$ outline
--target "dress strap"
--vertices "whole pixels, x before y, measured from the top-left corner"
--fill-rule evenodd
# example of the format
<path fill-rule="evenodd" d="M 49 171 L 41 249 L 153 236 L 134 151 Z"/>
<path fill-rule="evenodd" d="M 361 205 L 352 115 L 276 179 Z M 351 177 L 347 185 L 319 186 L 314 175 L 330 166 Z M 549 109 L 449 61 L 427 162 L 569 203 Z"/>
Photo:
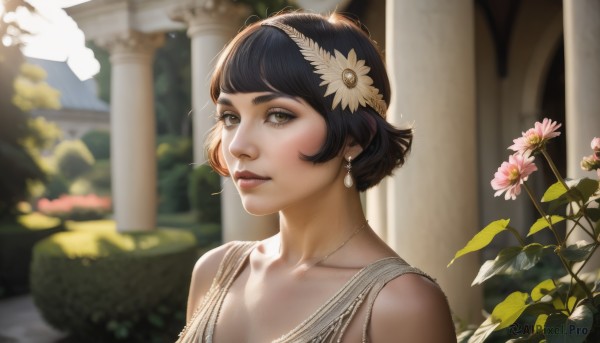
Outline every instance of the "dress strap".
<path fill-rule="evenodd" d="M 215 328 L 222 304 L 231 285 L 237 276 L 243 269 L 248 256 L 258 242 L 245 242 L 237 241 L 232 243 L 230 248 L 226 252 L 219 266 L 210 288 L 199 306 L 186 326 L 183 330 L 177 343 L 197 343 L 202 342 L 211 343 Z"/>
<path fill-rule="evenodd" d="M 375 300 L 385 285 L 392 280 L 404 274 L 417 274 L 423 276 L 437 284 L 436 280 L 419 269 L 406 264 L 402 265 L 398 265 L 395 269 L 384 272 L 381 276 L 375 283 L 371 289 L 366 303 L 367 307 L 366 316 L 363 326 L 362 343 L 368 342 L 368 330 Z"/>

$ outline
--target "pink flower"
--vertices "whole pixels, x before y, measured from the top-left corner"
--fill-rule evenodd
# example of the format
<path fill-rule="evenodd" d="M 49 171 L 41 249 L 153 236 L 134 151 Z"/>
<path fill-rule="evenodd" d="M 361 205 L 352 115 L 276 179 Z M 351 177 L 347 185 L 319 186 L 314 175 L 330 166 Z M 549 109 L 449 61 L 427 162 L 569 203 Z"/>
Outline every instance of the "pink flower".
<path fill-rule="evenodd" d="M 596 137 L 592 139 L 591 144 L 591 148 L 596 152 L 600 151 L 600 137 Z"/>
<path fill-rule="evenodd" d="M 508 162 L 503 162 L 494 175 L 494 179 L 491 180 L 491 185 L 493 189 L 497 191 L 493 196 L 499 196 L 505 191 L 505 200 L 511 199 L 515 200 L 517 195 L 519 195 L 521 190 L 519 186 L 525 182 L 530 174 L 538 169 L 534 163 L 534 156 L 523 155 L 516 153 L 508 157 L 510 158 Z"/>
<path fill-rule="evenodd" d="M 522 133 L 522 137 L 513 140 L 514 144 L 507 148 L 522 154 L 531 153 L 543 147 L 549 139 L 559 136 L 560 132 L 555 131 L 562 126 L 560 124 L 545 117 L 542 122 L 536 122 L 532 128 Z"/>

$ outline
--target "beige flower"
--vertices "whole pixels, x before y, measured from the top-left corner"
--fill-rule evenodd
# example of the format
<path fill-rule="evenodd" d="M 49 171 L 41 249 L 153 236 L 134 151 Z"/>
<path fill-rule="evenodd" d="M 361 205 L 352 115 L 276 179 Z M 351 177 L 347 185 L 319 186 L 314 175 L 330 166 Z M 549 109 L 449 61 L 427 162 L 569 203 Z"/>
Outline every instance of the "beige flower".
<path fill-rule="evenodd" d="M 324 96 L 335 94 L 332 105 L 332 109 L 336 107 L 341 101 L 342 110 L 348 106 L 353 113 L 359 106 L 367 107 L 367 99 L 372 96 L 371 87 L 373 80 L 367 75 L 370 70 L 365 64 L 365 60 L 358 60 L 353 48 L 349 53 L 347 59 L 344 55 L 335 49 L 335 58 L 331 58 L 326 69 L 317 70 L 316 72 L 320 74 L 323 81 L 320 86 L 328 85 Z"/>

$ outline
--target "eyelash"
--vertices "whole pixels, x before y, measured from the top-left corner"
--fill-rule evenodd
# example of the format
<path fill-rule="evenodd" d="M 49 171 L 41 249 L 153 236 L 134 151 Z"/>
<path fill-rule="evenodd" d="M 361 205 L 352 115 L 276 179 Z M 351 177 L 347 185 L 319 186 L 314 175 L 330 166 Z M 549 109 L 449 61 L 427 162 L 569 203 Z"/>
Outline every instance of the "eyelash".
<path fill-rule="evenodd" d="M 265 123 L 274 127 L 280 127 L 286 125 L 297 117 L 293 114 L 279 108 L 275 108 L 268 111 L 266 116 Z M 227 128 L 237 124 L 228 124 L 227 120 L 232 118 L 234 119 L 240 120 L 239 116 L 236 115 L 228 111 L 220 112 L 216 117 L 217 121 L 222 122 L 225 128 Z M 268 120 L 269 116 L 270 117 L 274 115 L 282 115 L 285 117 L 285 121 L 281 123 L 273 122 Z"/>
<path fill-rule="evenodd" d="M 267 112 L 267 119 L 272 116 L 277 114 L 282 115 L 285 117 L 285 121 L 282 123 L 271 122 L 267 120 L 268 124 L 273 126 L 274 127 L 280 127 L 287 124 L 296 118 L 293 114 L 289 112 L 279 108 L 274 108 L 276 109 L 272 109 Z"/>

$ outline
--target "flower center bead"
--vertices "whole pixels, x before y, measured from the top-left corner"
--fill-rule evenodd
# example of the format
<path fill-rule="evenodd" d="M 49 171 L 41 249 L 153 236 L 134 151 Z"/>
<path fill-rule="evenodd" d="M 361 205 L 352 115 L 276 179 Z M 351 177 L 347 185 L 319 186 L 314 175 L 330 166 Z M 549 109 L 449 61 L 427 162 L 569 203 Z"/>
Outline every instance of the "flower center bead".
<path fill-rule="evenodd" d="M 342 79 L 345 85 L 349 88 L 353 88 L 356 86 L 357 82 L 357 76 L 355 72 L 353 70 L 349 69 L 345 69 L 342 73 Z"/>

